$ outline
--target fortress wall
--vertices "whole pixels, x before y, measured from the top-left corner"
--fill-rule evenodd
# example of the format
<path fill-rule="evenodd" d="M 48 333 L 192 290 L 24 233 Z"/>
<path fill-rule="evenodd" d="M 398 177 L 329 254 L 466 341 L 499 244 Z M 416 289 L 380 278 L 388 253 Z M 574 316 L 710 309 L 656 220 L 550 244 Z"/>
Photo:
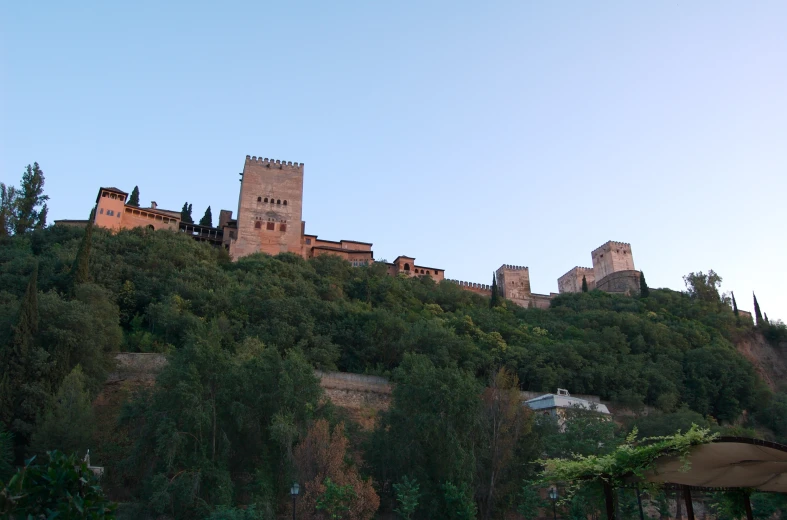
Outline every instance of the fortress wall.
<path fill-rule="evenodd" d="M 596 282 L 596 289 L 615 294 L 635 294 L 639 292 L 640 288 L 640 272 L 635 270 L 626 270 L 612 273 Z"/>
<path fill-rule="evenodd" d="M 492 292 L 491 285 L 488 285 L 471 282 L 455 280 L 451 279 L 446 280 L 450 282 L 459 285 L 463 289 L 472 292 L 485 296 L 491 297 Z"/>
<path fill-rule="evenodd" d="M 337 406 L 353 410 L 387 410 L 391 403 L 393 386 L 388 379 L 377 376 L 337 372 L 327 372 L 315 370 L 315 374 L 319 379 L 326 396 Z M 167 359 L 163 354 L 153 353 L 121 353 L 116 355 L 117 366 L 115 372 L 111 373 L 107 381 L 108 384 L 129 381 L 153 382 L 158 373 L 167 365 Z M 632 412 L 609 401 L 601 400 L 599 396 L 583 394 L 573 394 L 571 396 L 606 405 L 614 415 L 626 415 Z M 519 391 L 522 401 L 541 396 L 549 392 Z M 652 411 L 651 407 L 645 407 L 646 411 Z"/>
<path fill-rule="evenodd" d="M 532 294 L 533 307 L 541 309 L 547 309 L 551 306 L 552 295 Z"/>

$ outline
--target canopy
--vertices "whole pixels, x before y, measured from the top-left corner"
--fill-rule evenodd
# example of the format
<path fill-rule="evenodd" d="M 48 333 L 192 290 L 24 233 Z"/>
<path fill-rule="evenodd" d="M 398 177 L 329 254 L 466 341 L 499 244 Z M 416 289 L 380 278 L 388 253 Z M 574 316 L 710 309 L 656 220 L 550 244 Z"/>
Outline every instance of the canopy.
<path fill-rule="evenodd" d="M 701 445 L 692 448 L 688 456 L 689 468 L 682 472 L 684 464 L 677 456 L 664 457 L 656 462 L 656 468 L 645 475 L 648 482 L 689 486 L 695 489 L 715 489 L 748 488 L 764 491 L 787 493 L 787 446 L 771 442 L 739 437 L 723 437 L 712 443 Z"/>

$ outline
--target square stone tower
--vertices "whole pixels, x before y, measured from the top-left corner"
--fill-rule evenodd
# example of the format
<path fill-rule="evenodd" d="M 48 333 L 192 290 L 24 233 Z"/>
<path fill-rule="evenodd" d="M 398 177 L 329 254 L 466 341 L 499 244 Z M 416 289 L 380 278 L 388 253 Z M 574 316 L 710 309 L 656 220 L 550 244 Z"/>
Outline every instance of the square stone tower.
<path fill-rule="evenodd" d="M 285 252 L 301 254 L 303 182 L 304 164 L 299 163 L 247 156 L 242 175 L 237 218 L 237 238 L 230 243 L 230 253 L 235 259 L 258 252 L 274 255 Z"/>
<path fill-rule="evenodd" d="M 610 274 L 621 271 L 631 271 L 635 270 L 632 253 L 631 245 L 627 243 L 609 241 L 592 252 L 592 258 L 595 280 L 597 283 Z"/>
<path fill-rule="evenodd" d="M 576 266 L 558 279 L 558 283 L 559 293 L 576 293 L 582 291 L 582 284 L 583 276 L 586 281 L 588 286 L 588 290 L 591 290 L 595 288 L 595 276 L 592 268 L 582 267 Z"/>
<path fill-rule="evenodd" d="M 521 306 L 527 307 L 532 299 L 532 295 L 529 277 L 529 271 L 528 267 L 503 264 L 496 272 L 496 279 L 501 296 L 516 303 Z"/>

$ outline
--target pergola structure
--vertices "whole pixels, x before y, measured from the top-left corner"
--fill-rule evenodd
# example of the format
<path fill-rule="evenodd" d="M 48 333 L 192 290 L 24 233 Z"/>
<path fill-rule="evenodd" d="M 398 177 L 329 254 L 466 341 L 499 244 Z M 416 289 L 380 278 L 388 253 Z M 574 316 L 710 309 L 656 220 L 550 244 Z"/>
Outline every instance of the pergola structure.
<path fill-rule="evenodd" d="M 646 473 L 644 480 L 651 483 L 656 483 L 675 489 L 681 489 L 684 496 L 688 520 L 694 520 L 691 491 L 718 491 L 744 488 L 767 492 L 787 493 L 787 446 L 762 440 L 740 437 L 721 437 L 710 443 L 693 446 L 686 459 L 676 456 L 666 456 L 657 460 L 655 467 Z M 749 498 L 746 494 L 744 501 L 748 520 L 753 519 Z M 608 518 L 614 518 L 610 514 L 608 502 Z"/>

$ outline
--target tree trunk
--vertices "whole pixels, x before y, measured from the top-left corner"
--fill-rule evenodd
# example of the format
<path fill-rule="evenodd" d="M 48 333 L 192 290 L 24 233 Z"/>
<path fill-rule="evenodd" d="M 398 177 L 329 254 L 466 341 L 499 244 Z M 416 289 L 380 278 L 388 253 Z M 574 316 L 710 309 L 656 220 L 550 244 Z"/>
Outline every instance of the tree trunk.
<path fill-rule="evenodd" d="M 683 492 L 686 505 L 687 520 L 695 520 L 692 500 L 690 488 L 687 486 L 683 486 Z"/>
<path fill-rule="evenodd" d="M 216 431 L 217 427 L 216 416 L 216 410 L 215 387 L 212 385 L 211 389 L 212 399 L 213 429 L 212 442 L 212 461 L 215 462 L 216 450 Z"/>
<path fill-rule="evenodd" d="M 607 520 L 616 520 L 615 509 L 615 505 L 614 501 L 613 490 L 610 484 L 605 482 L 603 485 L 604 489 L 605 500 L 607 516 Z"/>
<path fill-rule="evenodd" d="M 747 520 L 753 520 L 753 514 L 751 506 L 750 495 L 746 494 L 744 498 L 744 502 L 747 518 Z"/>

